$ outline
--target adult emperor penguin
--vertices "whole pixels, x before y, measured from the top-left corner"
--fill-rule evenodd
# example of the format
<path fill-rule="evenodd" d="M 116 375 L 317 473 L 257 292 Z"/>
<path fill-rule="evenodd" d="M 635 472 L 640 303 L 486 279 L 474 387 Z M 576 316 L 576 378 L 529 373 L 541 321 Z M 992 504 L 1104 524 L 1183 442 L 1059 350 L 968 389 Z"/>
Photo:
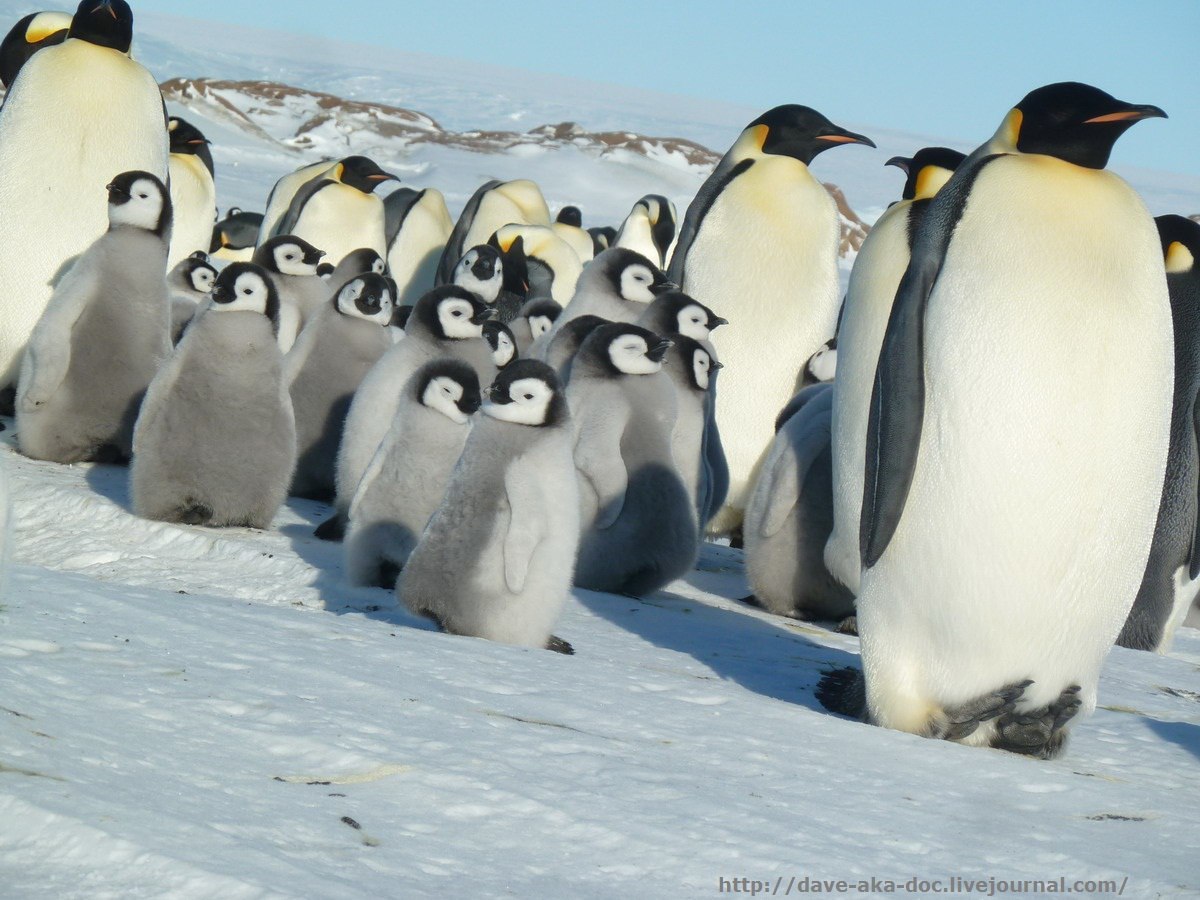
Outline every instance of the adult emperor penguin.
<path fill-rule="evenodd" d="M 54 11 L 44 11 L 29 14 L 18 20 L 0 44 L 0 83 L 10 90 L 20 70 L 34 53 L 43 48 L 60 44 L 66 39 L 71 23 L 70 13 Z"/>
<path fill-rule="evenodd" d="M 497 230 L 510 223 L 550 226 L 549 209 L 539 187 L 532 181 L 522 179 L 506 182 L 491 180 L 479 187 L 468 201 L 456 223 L 439 262 L 436 280 L 437 285 L 450 283 L 456 265 L 469 248 L 485 243 Z"/>
<path fill-rule="evenodd" d="M 808 169 L 816 155 L 830 148 L 854 144 L 875 145 L 867 138 L 840 128 L 816 111 L 796 104 L 773 108 L 749 124 L 700 190 L 688 209 L 670 267 L 671 278 L 686 292 L 737 323 L 737 328 L 714 338 L 718 353 L 729 368 L 716 395 L 716 421 L 720 424 L 728 457 L 730 485 L 725 505 L 709 529 L 716 533 L 728 533 L 739 525 L 756 466 L 771 442 L 773 416 L 795 392 L 798 373 L 806 360 L 834 333 L 839 299 L 837 256 L 840 227 L 835 202 Z"/>
<path fill-rule="evenodd" d="M 1173 379 L 1172 325 L 1159 237 L 1141 199 L 1123 180 L 1104 170 L 1115 141 L 1136 121 L 1165 114 L 1157 107 L 1128 104 L 1086 84 L 1058 83 L 1031 91 L 1006 117 L 993 138 L 968 157 L 934 200 L 914 244 L 883 341 L 869 413 L 861 534 L 864 570 L 857 605 L 867 717 L 881 726 L 1045 757 L 1057 754 L 1076 713 L 1094 708 L 1100 668 L 1128 613 L 1146 568 L 1166 471 Z M 830 704 L 852 695 L 834 675 L 821 692 Z"/>
<path fill-rule="evenodd" d="M 355 584 L 393 588 L 399 571 L 404 567 L 429 519 L 440 505 L 453 470 L 461 454 L 471 427 L 471 418 L 481 404 L 479 377 L 471 366 L 459 360 L 441 358 L 421 366 L 406 384 L 394 419 L 362 479 L 351 504 L 344 548 L 347 576 Z"/>
<path fill-rule="evenodd" d="M 526 300 L 536 297 L 549 297 L 562 304 L 567 303 L 574 293 L 584 265 L 576 251 L 551 228 L 539 225 L 509 224 L 497 230 L 489 242 L 502 251 L 506 270 L 506 287 L 511 287 L 511 275 L 522 274 L 525 281 L 525 293 L 511 306 L 507 306 L 502 300 L 497 302 L 501 321 L 511 321 Z"/>
<path fill-rule="evenodd" d="M 490 383 L 496 372 L 491 348 L 482 337 L 482 325 L 494 316 L 494 311 L 470 292 L 453 285 L 444 285 L 426 294 L 414 307 L 405 326 L 405 336 L 376 363 L 357 390 L 348 412 L 336 463 L 336 497 L 337 515 L 344 519 L 363 475 L 391 425 L 405 385 L 413 373 L 425 363 L 442 356 L 460 359 L 474 366 L 482 383 Z"/>
<path fill-rule="evenodd" d="M 660 195 L 650 194 L 638 200 L 624 221 L 615 239 L 614 246 L 627 248 L 640 253 L 664 268 L 668 265 L 676 236 L 677 218 L 676 208 L 670 200 Z"/>
<path fill-rule="evenodd" d="M 862 245 L 851 272 L 837 337 L 838 378 L 834 379 L 832 401 L 832 451 L 834 503 L 834 527 L 825 551 L 825 564 L 834 577 L 857 595 L 861 568 L 859 533 L 868 409 L 881 344 L 896 291 L 909 262 L 912 243 L 933 199 L 965 156 L 948 148 L 932 147 L 919 150 L 911 159 L 894 158 L 887 163 L 901 167 L 907 176 L 900 201 L 890 206 L 875 224 Z M 820 369 L 820 360 L 814 358 L 806 369 Z M 814 371 L 813 378 L 823 380 L 824 372 Z"/>
<path fill-rule="evenodd" d="M 208 249 L 216 213 L 215 171 L 208 140 L 196 127 L 180 117 L 170 117 L 168 121 L 170 188 L 174 219 L 168 267 L 172 267 L 194 252 Z"/>
<path fill-rule="evenodd" d="M 212 259 L 228 262 L 241 261 L 248 261 L 252 259 L 258 236 L 264 217 L 261 213 L 246 212 L 237 207 L 231 207 L 225 217 L 214 225 L 209 250 Z"/>
<path fill-rule="evenodd" d="M 217 277 L 217 270 L 208 262 L 203 252 L 188 257 L 177 264 L 168 274 L 167 282 L 171 307 L 171 335 L 172 343 L 177 343 L 186 327 L 198 310 L 200 303 L 207 299 Z"/>
<path fill-rule="evenodd" d="M 280 233 L 278 227 L 296 195 L 305 185 L 333 172 L 339 161 L 332 159 L 325 159 L 318 162 L 302 166 L 280 178 L 273 186 L 268 195 L 266 210 L 261 218 L 256 243 L 263 243 L 271 237 Z"/>
<path fill-rule="evenodd" d="M 668 376 L 662 372 L 662 360 L 673 343 L 634 324 L 614 323 L 597 327 L 584 342 L 572 363 L 567 398 L 576 420 L 575 462 L 579 475 L 582 532 L 575 584 L 584 588 L 641 597 L 658 590 L 690 569 L 698 553 L 699 535 L 695 507 L 674 460 L 672 439 L 677 417 L 676 392 Z"/>
<path fill-rule="evenodd" d="M 1200 254 L 1200 223 L 1176 214 L 1156 218 L 1165 262 L 1173 323 L 1175 371 L 1170 441 L 1166 474 L 1149 558 L 1138 593 L 1117 641 L 1122 646 L 1165 653 L 1170 647 L 1176 628 L 1181 624 L 1200 591 L 1200 524 L 1198 495 L 1200 466 L 1197 449 L 1200 438 L 1200 269 L 1196 264 Z"/>
<path fill-rule="evenodd" d="M 159 366 L 170 353 L 169 310 L 165 263 L 171 228 L 171 208 L 166 186 L 149 172 L 132 171 L 118 175 L 108 186 L 110 229 L 92 244 L 59 282 L 45 312 L 34 329 L 22 365 L 16 404 L 18 446 L 24 455 L 64 463 L 85 461 L 120 462 L 129 459 L 138 407 Z"/>
<path fill-rule="evenodd" d="M 274 227 L 273 235 L 290 234 L 301 237 L 326 251 L 329 261 L 336 265 L 345 256 L 358 248 L 370 248 L 382 256 L 387 254 L 384 205 L 381 199 L 373 191 L 385 181 L 398 180 L 396 176 L 384 171 L 372 160 L 364 156 L 350 156 L 340 161 L 323 174 L 303 184 L 292 199 L 286 211 Z"/>
<path fill-rule="evenodd" d="M 334 469 L 345 420 L 354 394 L 370 370 L 393 345 L 389 328 L 395 303 L 383 277 L 370 272 L 352 280 L 335 293 L 332 301 L 308 323 L 284 359 L 284 370 L 295 413 L 298 447 L 298 460 L 291 491 L 298 496 L 328 500 L 334 490 Z"/>
<path fill-rule="evenodd" d="M 445 493 L 396 584 L 396 595 L 410 610 L 434 619 L 448 633 L 476 636 L 504 643 L 573 652 L 571 646 L 551 633 L 569 592 L 579 537 L 579 509 L 572 455 L 573 436 L 570 415 L 556 377 L 543 363 L 522 359 L 498 376 L 489 390 Z"/>
<path fill-rule="evenodd" d="M 394 191 L 384 198 L 387 240 L 387 265 L 398 287 L 397 305 L 413 305 L 422 295 L 434 287 L 437 267 L 454 225 L 442 193 L 433 187 L 417 191 L 407 187 Z"/>
<path fill-rule="evenodd" d="M 167 175 L 167 135 L 162 97 L 151 73 L 127 56 L 132 38 L 133 16 L 125 0 L 83 0 L 74 15 L 66 41 L 41 50 L 28 60 L 0 109 L 0 263 L 0 390 L 11 396 L 23 348 L 66 267 L 106 231 L 108 221 L 101 190 L 120 172 L 142 170 L 165 182 Z"/>
<path fill-rule="evenodd" d="M 296 458 L 296 435 L 292 406 L 283 374 L 283 360 L 274 333 L 279 301 L 265 272 L 253 264 L 235 263 L 223 270 L 207 302 L 168 361 L 151 382 L 136 427 L 130 481 L 134 513 L 142 517 L 186 524 L 267 528 L 284 501 Z"/>

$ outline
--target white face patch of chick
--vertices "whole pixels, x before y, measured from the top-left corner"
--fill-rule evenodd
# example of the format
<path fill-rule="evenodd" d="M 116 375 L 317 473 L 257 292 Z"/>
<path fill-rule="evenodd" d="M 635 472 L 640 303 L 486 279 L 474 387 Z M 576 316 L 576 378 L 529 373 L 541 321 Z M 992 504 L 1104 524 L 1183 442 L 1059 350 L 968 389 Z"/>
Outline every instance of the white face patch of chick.
<path fill-rule="evenodd" d="M 495 302 L 499 295 L 503 282 L 503 266 L 500 260 L 496 260 L 491 277 L 483 281 L 475 275 L 473 268 L 479 260 L 480 255 L 477 250 L 471 249 L 458 264 L 452 279 L 453 283 L 477 295 L 486 303 L 491 304 Z"/>
<path fill-rule="evenodd" d="M 712 361 L 709 353 L 701 348 L 695 348 L 693 355 L 693 376 L 695 383 L 700 390 L 707 391 L 710 384 Z"/>
<path fill-rule="evenodd" d="M 201 293 L 209 293 L 215 283 L 216 275 L 215 271 L 211 268 L 207 266 L 197 266 L 190 272 L 190 281 L 194 290 Z"/>
<path fill-rule="evenodd" d="M 635 263 L 626 267 L 622 272 L 620 280 L 620 294 L 622 298 L 628 301 L 644 303 L 650 303 L 656 298 L 651 288 L 654 284 L 654 275 L 648 267 L 639 263 Z"/>
<path fill-rule="evenodd" d="M 646 355 L 650 348 L 641 336 L 634 334 L 625 334 L 617 337 L 608 345 L 607 352 L 612 363 L 622 374 L 635 375 L 649 375 L 661 371 L 662 363 L 651 359 Z"/>
<path fill-rule="evenodd" d="M 227 302 L 213 302 L 212 311 L 227 312 L 253 312 L 266 315 L 270 289 L 263 278 L 254 272 L 245 272 L 237 276 L 233 286 L 232 299 Z"/>
<path fill-rule="evenodd" d="M 281 243 L 272 250 L 277 270 L 280 274 L 301 277 L 316 275 L 317 263 L 309 263 L 305 261 L 305 253 L 298 245 L 291 243 Z"/>
<path fill-rule="evenodd" d="M 151 231 L 156 230 L 164 207 L 164 197 L 157 183 L 145 178 L 134 180 L 129 189 L 130 199 L 122 204 L 108 204 L 109 220 L 112 225 L 130 226 Z"/>
<path fill-rule="evenodd" d="M 708 313 L 697 304 L 689 304 L 680 310 L 677 315 L 677 332 L 690 338 L 700 341 L 709 339 L 711 331 L 708 325 Z"/>
<path fill-rule="evenodd" d="M 503 368 L 513 361 L 516 355 L 516 348 L 508 334 L 500 330 L 496 336 L 496 345 L 492 353 L 492 359 L 498 368 Z"/>
<path fill-rule="evenodd" d="M 393 317 L 394 303 L 390 291 L 384 290 L 378 300 L 379 309 L 375 311 L 365 310 L 358 304 L 365 290 L 365 281 L 361 278 L 355 278 L 342 287 L 336 298 L 336 307 L 342 314 L 370 321 L 383 326 L 389 325 Z"/>
<path fill-rule="evenodd" d="M 458 298 L 448 298 L 439 303 L 437 309 L 437 316 L 443 332 L 447 338 L 459 340 L 474 338 L 482 337 L 482 325 L 471 322 L 474 313 L 474 309 L 469 301 Z"/>
<path fill-rule="evenodd" d="M 836 374 L 837 362 L 837 352 L 836 348 L 823 347 L 812 356 L 807 365 L 808 370 L 819 382 L 828 382 L 833 380 Z"/>
<path fill-rule="evenodd" d="M 528 318 L 531 335 L 535 339 L 550 331 L 553 325 L 553 321 L 550 317 L 542 315 L 535 315 Z"/>
<path fill-rule="evenodd" d="M 548 409 L 553 397 L 553 391 L 547 383 L 537 378 L 525 378 L 514 381 L 509 387 L 510 403 L 497 403 L 489 399 L 482 404 L 482 411 L 493 418 L 517 424 L 532 426 L 541 426 L 546 422 Z"/>
<path fill-rule="evenodd" d="M 466 424 L 470 418 L 458 406 L 464 394 L 464 388 L 460 383 L 448 376 L 438 376 L 430 381 L 426 388 L 422 397 L 422 404 L 431 409 L 435 410 L 457 424 Z"/>

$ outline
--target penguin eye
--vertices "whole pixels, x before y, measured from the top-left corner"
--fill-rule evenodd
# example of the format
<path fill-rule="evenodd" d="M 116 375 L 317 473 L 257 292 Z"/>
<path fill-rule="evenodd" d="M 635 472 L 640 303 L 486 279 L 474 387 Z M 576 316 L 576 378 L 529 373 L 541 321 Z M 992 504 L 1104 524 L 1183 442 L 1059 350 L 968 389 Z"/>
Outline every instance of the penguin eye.
<path fill-rule="evenodd" d="M 253 292 L 254 291 L 250 288 L 244 288 L 242 291 L 243 295 L 250 296 Z"/>
<path fill-rule="evenodd" d="M 451 313 L 455 317 L 461 318 L 463 316 L 463 312 L 460 310 L 456 310 Z"/>
<path fill-rule="evenodd" d="M 139 199 L 148 199 L 148 194 L 144 193 L 139 193 L 138 195 Z"/>
<path fill-rule="evenodd" d="M 285 260 L 289 261 L 293 261 L 296 257 L 292 254 L 285 254 Z"/>
<path fill-rule="evenodd" d="M 523 396 L 525 400 L 532 400 L 533 398 L 533 394 L 529 393 L 525 393 Z"/>

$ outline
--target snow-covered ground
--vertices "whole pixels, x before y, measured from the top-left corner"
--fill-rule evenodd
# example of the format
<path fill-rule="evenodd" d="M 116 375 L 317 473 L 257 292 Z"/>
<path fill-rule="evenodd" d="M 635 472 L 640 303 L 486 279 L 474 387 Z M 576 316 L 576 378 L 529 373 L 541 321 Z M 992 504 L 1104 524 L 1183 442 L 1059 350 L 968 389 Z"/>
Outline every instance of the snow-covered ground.
<path fill-rule="evenodd" d="M 697 572 L 644 602 L 578 590 L 556 631 L 578 649 L 574 658 L 439 634 L 399 609 L 389 591 L 348 588 L 341 575 L 340 549 L 310 536 L 329 508 L 293 500 L 266 533 L 146 523 L 130 514 L 125 469 L 40 463 L 13 453 L 11 420 L 0 447 L 15 506 L 15 565 L 0 604 L 0 898 L 125 897 L 716 897 L 760 880 L 782 895 L 804 879 L 981 879 L 1114 880 L 1128 897 L 1193 896 L 1199 893 L 1200 633 L 1185 628 L 1167 658 L 1116 648 L 1104 672 L 1098 713 L 1078 725 L 1063 758 L 1042 762 L 872 728 L 824 713 L 812 693 L 824 670 L 855 662 L 858 640 L 749 609 L 735 600 L 748 592 L 738 552 L 708 545 Z M 264 79 L 420 110 L 448 129 L 520 129 L 571 120 L 587 128 L 689 138 L 721 151 L 759 111 L 397 53 L 147 15 L 139 17 L 138 54 L 158 76 Z M 707 172 L 676 159 L 536 145 L 490 155 L 453 147 L 384 142 L 370 149 L 410 185 L 442 188 L 454 213 L 486 178 L 534 177 L 554 208 L 569 202 L 582 206 L 586 224 L 616 224 L 644 192 L 667 193 L 683 207 Z M 371 136 L 333 129 L 299 149 L 279 133 L 258 135 L 203 107 L 172 105 L 213 139 L 221 207 L 260 208 L 276 177 L 321 154 L 341 155 Z M 832 109 L 834 120 L 875 137 L 881 149 L 850 148 L 823 155 L 815 166 L 869 222 L 898 191 L 902 176 L 882 161 L 938 140 L 965 148 L 974 142 L 885 133 Z M 1126 171 L 1155 212 L 1200 212 L 1200 179 Z M 27 11 L 15 0 L 0 0 L 0 22 Z"/>

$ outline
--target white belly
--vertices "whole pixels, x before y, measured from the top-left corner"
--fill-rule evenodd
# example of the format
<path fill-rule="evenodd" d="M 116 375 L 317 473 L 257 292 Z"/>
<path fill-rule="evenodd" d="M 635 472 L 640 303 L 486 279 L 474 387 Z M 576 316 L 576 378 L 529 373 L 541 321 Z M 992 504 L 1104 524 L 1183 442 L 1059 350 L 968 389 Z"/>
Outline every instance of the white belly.
<path fill-rule="evenodd" d="M 383 202 L 373 194 L 365 194 L 354 188 L 339 184 L 330 184 L 314 194 L 304 206 L 294 228 L 294 234 L 326 252 L 325 260 L 336 266 L 346 255 L 360 248 L 371 248 L 385 258 L 387 253 Z"/>
<path fill-rule="evenodd" d="M 397 284 L 399 296 L 395 302 L 399 305 L 411 305 L 433 287 L 438 262 L 453 229 L 453 225 L 442 194 L 434 189 L 428 189 L 419 202 L 409 212 L 396 239 L 388 251 L 387 258 L 390 271 Z"/>
<path fill-rule="evenodd" d="M 925 362 L 927 396 L 920 452 L 902 521 L 880 562 L 863 574 L 858 613 L 871 716 L 882 725 L 918 730 L 932 708 L 964 701 L 1019 679 L 1033 678 L 1022 708 L 1044 706 L 1071 684 L 1082 685 L 1085 711 L 1094 707 L 1098 673 L 1135 597 L 1146 563 L 1164 476 L 1173 380 L 1172 328 L 1158 238 L 1152 221 L 1132 189 L 1110 173 L 1086 171 L 1045 157 L 1025 156 L 992 162 L 976 184 L 927 310 Z"/>
<path fill-rule="evenodd" d="M 170 192 L 174 215 L 172 234 L 167 266 L 168 270 L 197 250 L 207 251 L 210 247 L 216 211 L 215 188 L 211 174 L 199 157 L 189 154 L 171 154 L 169 161 L 170 179 Z"/>

